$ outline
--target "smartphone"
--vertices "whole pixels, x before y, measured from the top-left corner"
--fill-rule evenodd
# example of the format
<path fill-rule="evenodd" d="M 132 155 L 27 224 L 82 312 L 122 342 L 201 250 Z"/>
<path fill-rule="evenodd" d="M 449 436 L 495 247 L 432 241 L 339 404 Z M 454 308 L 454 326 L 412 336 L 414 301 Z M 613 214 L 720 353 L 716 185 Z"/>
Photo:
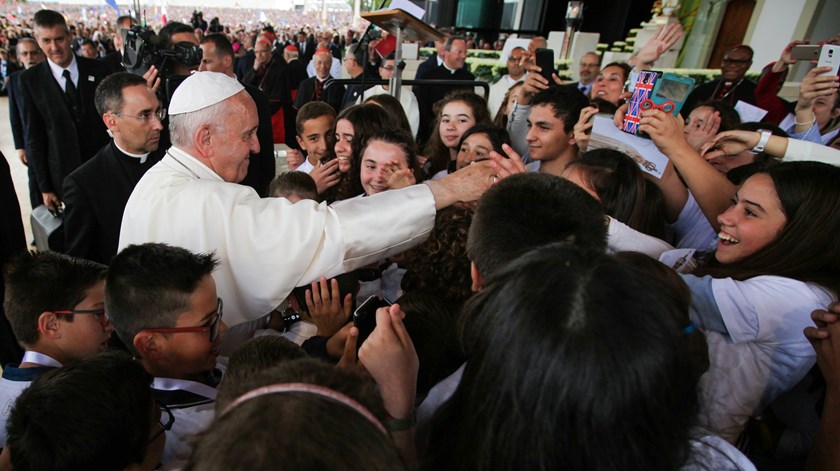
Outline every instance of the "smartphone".
<path fill-rule="evenodd" d="M 833 68 L 831 71 L 821 74 L 827 76 L 830 75 L 837 75 L 840 70 L 840 46 L 836 45 L 830 45 L 826 44 L 822 48 L 819 58 L 817 62 L 817 67 L 829 66 Z"/>
<path fill-rule="evenodd" d="M 535 52 L 535 64 L 541 68 L 540 76 L 541 75 L 549 81 L 549 85 L 553 84 L 552 75 L 556 72 L 554 66 L 554 51 L 551 49 L 538 48 Z"/>
<path fill-rule="evenodd" d="M 353 317 L 354 325 L 359 331 L 359 335 L 357 339 L 357 351 L 372 332 L 376 325 L 376 311 L 380 308 L 390 306 L 392 303 L 388 300 L 375 295 L 372 295 L 359 306 L 354 312 Z"/>
<path fill-rule="evenodd" d="M 791 50 L 791 58 L 795 60 L 817 60 L 820 54 L 821 45 L 796 45 Z"/>

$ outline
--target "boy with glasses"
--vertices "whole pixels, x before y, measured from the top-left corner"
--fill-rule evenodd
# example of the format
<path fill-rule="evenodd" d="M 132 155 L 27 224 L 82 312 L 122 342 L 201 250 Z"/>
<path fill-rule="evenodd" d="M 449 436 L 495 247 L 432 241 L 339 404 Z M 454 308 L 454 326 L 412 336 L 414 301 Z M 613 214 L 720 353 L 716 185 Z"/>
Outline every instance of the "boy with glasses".
<path fill-rule="evenodd" d="M 217 295 L 212 273 L 219 263 L 212 254 L 195 254 L 185 249 L 161 244 L 150 243 L 126 247 L 112 259 L 106 284 L 106 307 L 111 315 L 118 335 L 148 372 L 154 377 L 153 390 L 157 400 L 171 409 L 175 419 L 164 452 L 163 464 L 168 465 L 187 458 L 191 449 L 186 437 L 202 430 L 212 420 L 216 392 L 223 370 L 217 363 L 222 334 L 227 328 L 222 320 L 223 302 Z"/>
<path fill-rule="evenodd" d="M 6 443 L 6 422 L 12 403 L 35 378 L 66 363 L 92 357 L 107 349 L 113 329 L 104 311 L 104 282 L 107 266 L 52 252 L 22 253 L 10 263 L 5 292 L 4 310 L 17 340 L 26 349 L 20 365 L 5 365 L 0 382 L 0 448 Z"/>

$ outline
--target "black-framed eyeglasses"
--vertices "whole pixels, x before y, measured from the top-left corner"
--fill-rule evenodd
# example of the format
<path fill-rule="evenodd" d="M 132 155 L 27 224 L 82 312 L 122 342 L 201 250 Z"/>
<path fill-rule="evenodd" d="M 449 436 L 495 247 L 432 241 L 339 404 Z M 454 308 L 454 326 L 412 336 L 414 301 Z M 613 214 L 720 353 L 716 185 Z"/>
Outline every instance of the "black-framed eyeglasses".
<path fill-rule="evenodd" d="M 156 117 L 161 123 L 167 116 L 167 111 L 164 107 L 154 112 L 149 112 L 151 111 L 144 112 L 139 115 L 131 115 L 119 113 L 112 113 L 115 115 L 121 117 L 127 117 L 137 119 L 144 123 Z"/>
<path fill-rule="evenodd" d="M 736 59 L 724 58 L 722 61 L 723 64 L 739 64 L 737 65 L 746 64 L 752 62 L 750 59 Z"/>
<path fill-rule="evenodd" d="M 161 428 L 149 439 L 148 443 L 151 444 L 163 434 L 171 429 L 175 421 L 174 416 L 170 408 L 166 405 L 156 400 L 156 402 L 161 411 L 161 415 L 158 420 L 157 425 Z M 164 412 L 166 415 L 166 422 L 164 422 Z"/>
<path fill-rule="evenodd" d="M 210 342 L 213 343 L 216 339 L 220 330 L 221 320 L 223 313 L 223 302 L 221 298 L 217 297 L 218 302 L 216 311 L 213 318 L 208 325 L 203 326 L 189 327 L 160 328 L 156 329 L 145 329 L 144 332 L 159 333 L 203 333 L 210 332 Z"/>
<path fill-rule="evenodd" d="M 53 310 L 52 312 L 59 315 L 63 315 L 86 314 L 95 316 L 100 323 L 104 325 L 109 321 L 105 313 L 104 307 L 99 309 L 83 310 Z"/>

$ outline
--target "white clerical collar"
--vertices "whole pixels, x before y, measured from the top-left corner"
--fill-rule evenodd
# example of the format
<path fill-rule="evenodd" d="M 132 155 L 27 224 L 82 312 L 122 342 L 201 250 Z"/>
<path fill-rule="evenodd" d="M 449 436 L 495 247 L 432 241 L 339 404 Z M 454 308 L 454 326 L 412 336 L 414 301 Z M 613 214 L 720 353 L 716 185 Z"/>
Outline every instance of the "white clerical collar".
<path fill-rule="evenodd" d="M 185 151 L 173 145 L 166 153 L 166 158 L 170 159 L 175 162 L 169 163 L 169 166 L 180 170 L 185 171 L 197 179 L 214 179 L 217 181 L 224 181 L 224 179 L 203 163 Z"/>
<path fill-rule="evenodd" d="M 20 363 L 31 363 L 47 367 L 54 367 L 59 368 L 63 365 L 48 355 L 42 353 L 31 351 L 25 351 L 24 355 Z"/>
<path fill-rule="evenodd" d="M 139 159 L 141 165 L 146 162 L 147 158 L 150 153 L 138 154 L 129 153 L 118 145 L 115 139 L 114 143 L 115 147 L 122 153 L 131 158 Z"/>
<path fill-rule="evenodd" d="M 65 68 L 63 68 L 53 62 L 51 59 L 47 58 L 48 64 L 54 77 L 59 84 L 63 84 L 63 73 L 65 69 L 69 70 L 71 79 L 78 88 L 79 78 L 78 64 L 75 58 L 75 54 L 71 54 L 71 63 Z"/>
<path fill-rule="evenodd" d="M 445 62 L 444 61 L 441 65 L 445 68 L 452 74 L 454 74 L 455 73 L 457 69 L 453 69 L 449 68 Z"/>
<path fill-rule="evenodd" d="M 316 79 L 320 82 L 322 83 L 324 82 L 330 78 L 329 76 L 326 78 L 322 79 L 316 75 L 315 74 Z"/>
<path fill-rule="evenodd" d="M 155 377 L 152 384 L 153 389 L 164 391 L 176 391 L 178 390 L 187 391 L 209 399 L 216 400 L 217 390 L 212 387 L 199 382 L 187 380 L 168 378 L 163 378 Z"/>

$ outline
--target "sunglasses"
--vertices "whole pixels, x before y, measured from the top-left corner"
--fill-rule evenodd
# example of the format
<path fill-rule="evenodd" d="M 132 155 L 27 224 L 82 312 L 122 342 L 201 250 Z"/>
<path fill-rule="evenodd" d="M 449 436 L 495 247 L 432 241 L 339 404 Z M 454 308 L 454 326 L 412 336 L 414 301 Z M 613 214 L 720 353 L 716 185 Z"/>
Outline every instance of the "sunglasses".
<path fill-rule="evenodd" d="M 159 328 L 157 329 L 144 329 L 145 332 L 169 334 L 180 333 L 210 333 L 210 342 L 213 343 L 217 338 L 219 333 L 223 311 L 223 302 L 221 298 L 217 298 L 218 302 L 216 310 L 213 317 L 208 325 L 192 327 Z"/>

